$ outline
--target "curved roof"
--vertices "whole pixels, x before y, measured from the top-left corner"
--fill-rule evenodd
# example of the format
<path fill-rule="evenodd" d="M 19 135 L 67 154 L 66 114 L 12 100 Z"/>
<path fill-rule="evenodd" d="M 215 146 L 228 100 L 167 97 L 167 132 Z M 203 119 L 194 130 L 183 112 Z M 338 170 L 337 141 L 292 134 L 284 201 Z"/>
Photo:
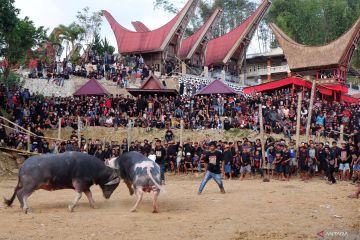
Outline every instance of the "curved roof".
<path fill-rule="evenodd" d="M 271 23 L 270 26 L 286 56 L 290 69 L 306 69 L 320 67 L 340 65 L 347 66 L 351 59 L 353 52 L 360 37 L 360 18 L 359 18 L 350 29 L 339 38 L 327 44 L 319 46 L 309 46 L 298 43 L 285 34 L 275 23 Z"/>
<path fill-rule="evenodd" d="M 217 8 L 210 17 L 201 28 L 197 30 L 194 34 L 188 37 L 183 40 L 182 41 L 179 55 L 180 59 L 190 59 L 203 40 L 205 39 L 207 34 L 211 29 L 213 25 L 216 21 L 222 11 L 220 8 Z"/>
<path fill-rule="evenodd" d="M 255 29 L 265 14 L 265 13 L 271 4 L 271 0 L 264 0 L 254 13 L 252 14 L 243 22 L 237 27 L 228 33 L 209 41 L 206 53 L 205 64 L 207 66 L 214 64 L 226 64 L 239 48 L 241 47 L 245 50 L 250 41 Z M 243 45 L 240 44 L 243 43 Z"/>
<path fill-rule="evenodd" d="M 135 32 L 127 29 L 119 24 L 112 16 L 109 12 L 103 10 L 104 15 L 108 21 L 115 35 L 117 42 L 118 46 L 118 50 L 120 54 L 131 53 L 135 53 L 154 52 L 163 51 L 167 46 L 178 29 L 183 21 L 188 21 L 189 17 L 193 12 L 199 0 L 189 0 L 183 9 L 171 20 L 168 23 L 161 27 L 152 31 L 144 32 Z"/>
<path fill-rule="evenodd" d="M 140 21 L 133 21 L 132 24 L 134 27 L 137 33 L 138 32 L 147 32 L 151 31 L 145 24 Z"/>

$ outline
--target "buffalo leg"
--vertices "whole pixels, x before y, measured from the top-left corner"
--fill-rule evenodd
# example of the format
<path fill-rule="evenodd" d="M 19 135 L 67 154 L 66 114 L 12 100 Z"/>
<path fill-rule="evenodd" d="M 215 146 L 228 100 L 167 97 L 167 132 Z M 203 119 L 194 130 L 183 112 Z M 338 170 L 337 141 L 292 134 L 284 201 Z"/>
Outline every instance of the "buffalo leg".
<path fill-rule="evenodd" d="M 160 190 L 153 190 L 153 213 L 158 213 L 158 209 L 157 200 L 158 197 L 160 192 L 158 191 Z"/>
<path fill-rule="evenodd" d="M 84 192 L 89 201 L 91 209 L 92 208 L 96 208 L 95 203 L 95 202 L 92 197 L 92 194 L 90 190 Z"/>
<path fill-rule="evenodd" d="M 22 198 L 23 204 L 23 210 L 26 215 L 28 213 L 31 212 L 31 209 L 28 207 L 27 200 L 29 196 L 29 194 L 25 194 Z"/>
<path fill-rule="evenodd" d="M 80 192 L 76 192 L 76 194 L 73 204 L 69 205 L 68 207 L 71 212 L 73 212 L 74 209 L 76 205 L 81 198 L 82 197 L 82 193 Z"/>
<path fill-rule="evenodd" d="M 21 192 L 22 194 L 22 189 L 20 189 L 17 193 L 17 197 L 20 203 L 20 208 L 23 209 L 24 203 L 23 202 L 23 198 Z"/>
<path fill-rule="evenodd" d="M 136 188 L 135 190 L 135 194 L 137 199 L 135 204 L 133 208 L 132 207 L 131 212 L 135 212 L 138 206 L 141 201 L 143 196 L 143 192 L 141 188 Z"/>
<path fill-rule="evenodd" d="M 130 195 L 133 195 L 134 194 L 134 190 L 131 182 L 127 181 L 125 181 L 126 184 L 129 190 Z"/>

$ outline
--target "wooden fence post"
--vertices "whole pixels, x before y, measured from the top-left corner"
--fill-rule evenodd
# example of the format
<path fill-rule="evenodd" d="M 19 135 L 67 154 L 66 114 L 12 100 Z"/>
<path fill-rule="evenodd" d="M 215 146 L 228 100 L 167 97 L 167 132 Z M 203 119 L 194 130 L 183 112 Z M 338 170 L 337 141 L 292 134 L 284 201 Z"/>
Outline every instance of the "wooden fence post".
<path fill-rule="evenodd" d="M 30 127 L 28 127 L 27 138 L 27 151 L 30 152 L 30 142 L 31 144 L 30 138 L 30 134 L 31 130 L 30 132 Z"/>
<path fill-rule="evenodd" d="M 342 123 L 340 126 L 340 142 L 343 142 L 344 140 L 344 126 Z"/>
<path fill-rule="evenodd" d="M 61 126 L 62 118 L 59 118 L 58 125 L 58 139 L 61 139 Z"/>
<path fill-rule="evenodd" d="M 131 124 L 132 126 L 132 121 L 130 118 L 128 121 L 128 133 L 127 131 L 128 137 L 127 136 L 128 142 L 128 147 L 127 145 L 128 148 L 128 152 L 130 147 L 131 141 L 131 126 L 132 128 Z"/>
<path fill-rule="evenodd" d="M 184 121 L 182 118 L 180 121 L 180 146 L 183 146 L 183 137 L 184 125 Z"/>

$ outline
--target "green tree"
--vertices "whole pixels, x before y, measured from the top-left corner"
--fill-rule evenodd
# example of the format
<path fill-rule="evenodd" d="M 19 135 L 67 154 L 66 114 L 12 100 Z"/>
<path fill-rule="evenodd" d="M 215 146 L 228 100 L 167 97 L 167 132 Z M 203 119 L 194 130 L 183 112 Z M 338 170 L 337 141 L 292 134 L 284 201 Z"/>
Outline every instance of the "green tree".
<path fill-rule="evenodd" d="M 96 52 L 101 55 L 104 55 L 105 51 L 106 52 L 110 54 L 112 54 L 115 52 L 115 48 L 112 46 L 110 44 L 106 38 L 106 37 L 103 39 L 101 39 L 99 34 L 96 34 L 94 38 L 94 41 L 92 46 L 92 50 Z"/>
<path fill-rule="evenodd" d="M 77 42 L 81 41 L 83 38 L 84 33 L 85 35 L 85 30 L 79 25 L 74 22 L 67 26 L 63 25 L 59 25 L 56 30 L 55 32 L 56 32 L 58 39 L 64 39 L 70 42 L 72 48 L 74 48 L 76 43 Z"/>
<path fill-rule="evenodd" d="M 0 3 L 1 3 L 0 32 L 1 46 L 0 57 L 6 59 L 10 63 L 6 66 L 1 78 L 4 83 L 10 84 L 10 74 L 11 66 L 21 63 L 24 59 L 28 51 L 32 48 L 36 46 L 43 42 L 46 37 L 46 30 L 42 27 L 36 28 L 33 23 L 27 16 L 23 19 L 18 18 L 19 10 L 14 7 L 14 0 L 1 0 Z"/>
<path fill-rule="evenodd" d="M 228 32 L 238 25 L 255 10 L 256 5 L 253 1 L 249 0 L 215 0 L 211 1 L 205 0 L 201 0 L 199 4 L 199 8 L 195 12 L 195 16 L 191 18 L 191 23 L 187 33 L 190 34 L 194 32 L 204 24 L 214 11 L 218 7 L 223 9 L 223 13 L 219 23 L 215 26 L 213 34 L 216 37 L 224 34 Z M 161 8 L 167 12 L 174 13 L 180 12 L 171 1 L 167 0 L 154 0 L 154 8 Z"/>
<path fill-rule="evenodd" d="M 338 38 L 351 27 L 360 15 L 360 1 L 356 0 L 294 0 L 290 1 L 286 0 L 273 0 L 273 4 L 268 14 L 267 21 L 270 22 L 274 22 L 287 34 L 296 41 L 302 44 L 311 45 L 318 45 L 325 44 Z M 353 57 L 352 65 L 360 69 L 360 55 L 359 51 L 356 51 Z"/>
<path fill-rule="evenodd" d="M 86 44 L 90 44 L 93 43 L 95 35 L 99 33 L 100 33 L 102 21 L 103 21 L 102 16 L 102 12 L 100 11 L 94 12 L 90 12 L 90 11 L 89 7 L 85 7 L 80 11 L 78 11 L 76 17 L 81 28 L 85 30 L 84 35 L 84 40 Z"/>

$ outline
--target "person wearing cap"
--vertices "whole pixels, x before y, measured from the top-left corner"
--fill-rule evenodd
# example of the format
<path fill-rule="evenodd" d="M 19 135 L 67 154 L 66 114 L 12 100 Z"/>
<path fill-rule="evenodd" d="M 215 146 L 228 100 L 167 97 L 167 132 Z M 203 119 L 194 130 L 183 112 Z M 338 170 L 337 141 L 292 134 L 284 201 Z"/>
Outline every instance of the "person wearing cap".
<path fill-rule="evenodd" d="M 229 145 L 227 144 L 224 145 L 223 161 L 223 178 L 225 178 L 229 177 L 231 181 L 232 177 L 232 171 L 231 167 L 233 162 L 233 154 L 231 150 Z"/>
<path fill-rule="evenodd" d="M 206 170 L 205 175 L 200 185 L 198 190 L 198 194 L 201 194 L 207 182 L 212 178 L 218 185 L 220 189 L 221 193 L 225 193 L 224 187 L 221 178 L 221 172 L 222 156 L 220 152 L 216 150 L 216 143 L 211 141 L 210 146 L 209 145 L 210 150 L 205 156 L 205 168 Z"/>

